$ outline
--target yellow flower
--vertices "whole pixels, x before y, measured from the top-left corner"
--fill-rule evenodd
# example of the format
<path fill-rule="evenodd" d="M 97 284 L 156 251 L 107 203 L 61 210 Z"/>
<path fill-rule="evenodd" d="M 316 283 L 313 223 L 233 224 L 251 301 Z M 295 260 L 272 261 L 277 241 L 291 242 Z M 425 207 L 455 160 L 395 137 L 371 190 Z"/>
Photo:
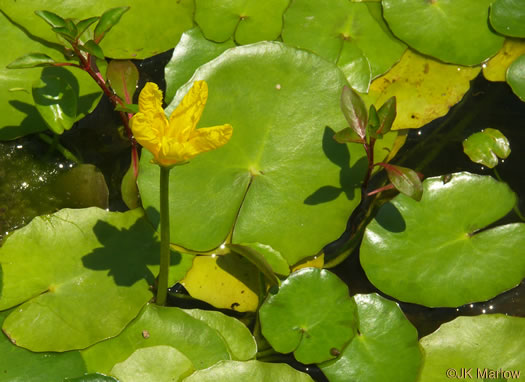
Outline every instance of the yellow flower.
<path fill-rule="evenodd" d="M 206 81 L 196 81 L 182 101 L 173 112 L 168 120 L 162 107 L 162 93 L 155 84 L 148 81 L 139 96 L 139 111 L 130 119 L 130 125 L 136 140 L 144 147 L 153 153 L 156 163 L 162 166 L 170 166 L 185 162 L 200 153 L 212 150 L 226 144 L 232 136 L 232 126 L 228 124 L 218 126 L 196 129 L 196 125 L 200 119 L 208 97 L 208 89 Z"/>

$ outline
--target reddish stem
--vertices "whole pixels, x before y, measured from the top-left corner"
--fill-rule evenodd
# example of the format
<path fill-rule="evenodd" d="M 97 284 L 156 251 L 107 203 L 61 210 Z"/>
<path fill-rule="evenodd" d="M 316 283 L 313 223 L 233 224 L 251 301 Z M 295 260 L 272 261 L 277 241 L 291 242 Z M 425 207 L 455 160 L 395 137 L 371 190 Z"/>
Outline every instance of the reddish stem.
<path fill-rule="evenodd" d="M 80 68 L 87 72 L 95 81 L 114 105 L 115 106 L 119 105 L 123 106 L 124 102 L 110 90 L 100 72 L 94 70 L 93 60 L 91 55 L 88 53 L 86 59 L 78 47 L 77 42 L 71 44 L 75 53 L 80 60 L 81 65 L 71 64 Z M 120 111 L 119 114 L 125 128 L 126 133 L 131 144 L 132 156 L 132 162 L 134 178 L 136 179 L 138 175 L 138 155 L 137 144 L 134 138 L 131 130 L 129 126 L 129 121 L 133 115 Z"/>

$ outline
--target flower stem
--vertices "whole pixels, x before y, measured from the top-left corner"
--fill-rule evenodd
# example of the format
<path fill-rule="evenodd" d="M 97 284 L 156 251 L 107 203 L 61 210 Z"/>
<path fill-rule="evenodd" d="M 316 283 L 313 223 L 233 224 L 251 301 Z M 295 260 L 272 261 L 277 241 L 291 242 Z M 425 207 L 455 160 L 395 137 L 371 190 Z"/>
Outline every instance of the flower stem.
<path fill-rule="evenodd" d="M 166 304 L 168 285 L 168 280 L 170 260 L 170 239 L 169 216 L 169 173 L 171 168 L 160 166 L 160 225 L 161 233 L 160 256 L 160 267 L 158 279 L 156 304 L 162 306 Z"/>

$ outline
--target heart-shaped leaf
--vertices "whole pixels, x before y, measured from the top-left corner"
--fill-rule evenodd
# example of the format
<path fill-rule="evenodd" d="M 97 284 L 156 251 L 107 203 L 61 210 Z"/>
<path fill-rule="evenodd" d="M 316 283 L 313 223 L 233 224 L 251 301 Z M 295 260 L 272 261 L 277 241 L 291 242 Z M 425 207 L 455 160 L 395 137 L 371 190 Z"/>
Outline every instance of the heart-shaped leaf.
<path fill-rule="evenodd" d="M 219 0 L 196 0 L 195 20 L 202 30 L 207 39 L 219 42 L 223 42 L 233 37 L 238 44 L 247 44 L 264 40 L 275 40 L 281 33 L 283 13 L 289 4 L 289 0 L 267 0 L 263 2 L 256 0 L 233 0 L 226 2 Z"/>
<path fill-rule="evenodd" d="M 463 148 L 465 152 L 473 162 L 479 163 L 491 168 L 495 167 L 498 163 L 498 158 L 505 159 L 511 154 L 510 145 L 508 139 L 497 129 L 488 128 L 480 132 L 470 135 L 463 143 Z"/>
<path fill-rule="evenodd" d="M 47 382 L 51 380 L 61 381 L 65 378 L 83 374 L 86 370 L 84 362 L 78 350 L 74 351 L 62 353 L 55 353 L 49 352 L 37 353 L 15 346 L 9 341 L 8 337 L 0 333 L 0 367 L 0 380 L 7 381 Z M 4 320 L 13 310 L 7 310 L 0 313 L 0 325 L 2 325 Z"/>
<path fill-rule="evenodd" d="M 397 304 L 376 294 L 354 296 L 357 305 L 358 333 L 346 348 L 342 350 L 340 355 L 337 359 L 323 363 L 319 366 L 330 382 L 360 381 L 373 382 L 416 382 L 422 358 L 422 354 L 419 347 L 417 331 L 407 319 Z"/>
<path fill-rule="evenodd" d="M 95 35 L 99 38 L 103 37 L 101 46 L 107 57 L 119 59 L 143 59 L 166 51 L 173 48 L 179 40 L 182 33 L 194 26 L 193 20 L 194 0 L 159 0 L 152 6 L 151 0 L 135 0 L 125 3 L 119 0 L 97 0 L 82 2 L 75 0 L 36 0 L 28 2 L 7 2 L 2 5 L 2 11 L 15 23 L 21 25 L 32 35 L 56 45 L 56 36 L 49 26 L 32 12 L 43 9 L 65 18 L 82 20 L 91 17 L 99 16 L 107 10 L 106 17 L 97 24 Z M 122 15 L 118 24 L 113 25 L 119 15 L 129 4 L 129 10 Z M 33 51 L 43 51 L 39 49 L 23 49 L 23 53 L 17 56 Z M 25 33 L 24 38 L 29 39 Z M 101 40 L 94 39 L 97 43 Z M 107 31 L 112 27 L 111 32 Z"/>
<path fill-rule="evenodd" d="M 198 67 L 215 58 L 228 49 L 236 46 L 231 38 L 221 43 L 217 43 L 209 40 L 204 37 L 199 27 L 197 27 L 184 32 L 179 42 L 175 48 L 171 59 L 165 67 L 165 78 L 167 86 L 164 99 L 166 103 L 170 103 L 175 95 L 177 90 L 189 80 Z"/>
<path fill-rule="evenodd" d="M 366 229 L 361 247 L 361 263 L 370 281 L 383 292 L 401 300 L 433 307 L 440 306 L 454 307 L 476 301 L 485 301 L 518 284 L 525 275 L 525 257 L 521 255 L 525 242 L 525 224 L 517 223 L 486 229 L 488 225 L 493 223 L 510 211 L 516 202 L 516 197 L 506 184 L 497 181 L 490 177 L 458 172 L 446 181 L 440 177 L 428 178 L 423 183 L 424 190 L 421 201 L 417 202 L 402 194 L 383 206 Z"/>
<path fill-rule="evenodd" d="M 488 24 L 487 17 L 488 9 L 493 0 L 479 0 L 475 1 L 467 0 L 432 0 L 428 1 L 414 0 L 382 0 L 383 15 L 395 35 L 413 48 L 424 54 L 437 58 L 443 62 L 470 66 L 479 64 L 494 55 L 501 48 L 504 38 L 492 32 Z"/>
<path fill-rule="evenodd" d="M 333 349 L 342 349 L 354 336 L 356 332 L 356 309 L 355 302 L 348 296 L 348 287 L 334 274 L 326 270 L 320 270 L 316 268 L 305 268 L 291 274 L 283 283 L 276 294 L 270 294 L 259 310 L 262 333 L 275 350 L 282 353 L 294 352 L 295 357 L 298 361 L 306 364 L 323 362 L 335 357 Z M 316 301 L 316 304 L 304 304 L 309 300 Z"/>
<path fill-rule="evenodd" d="M 39 80 L 43 71 L 41 68 L 9 69 L 5 67 L 18 58 L 31 52 L 39 52 L 58 62 L 65 61 L 61 47 L 57 44 L 43 45 L 29 38 L 26 33 L 13 24 L 5 17 L 4 13 L 0 12 L 0 45 L 10 47 L 0 57 L 0 87 L 6 91 L 0 91 L 0 112 L 2 116 L 0 124 L 0 140 L 9 140 L 28 134 L 48 130 L 46 124 L 38 112 L 34 105 L 32 94 L 32 87 L 34 82 Z M 49 67 L 44 69 L 46 74 L 63 78 L 70 84 L 75 84 L 74 88 L 79 100 L 77 107 L 77 119 L 83 118 L 86 114 L 93 110 L 103 92 L 88 74 L 75 68 L 69 69 L 62 67 Z M 46 30 L 50 30 L 49 26 L 34 14 L 33 24 L 41 24 Z M 32 11 L 25 12 L 25 21 Z M 2 5 L 2 12 L 6 9 L 7 3 Z"/>
<path fill-rule="evenodd" d="M 253 360 L 245 362 L 233 361 L 222 361 L 205 370 L 199 370 L 184 380 L 183 382 L 220 382 L 243 381 L 260 381 L 287 382 L 291 381 L 296 382 L 313 382 L 312 378 L 307 374 L 300 372 L 285 364 L 267 363 Z"/>
<path fill-rule="evenodd" d="M 314 0 L 294 0 L 284 15 L 284 24 L 282 36 L 284 42 L 301 48 L 308 49 L 335 63 L 344 68 L 351 62 L 350 57 L 361 59 L 354 52 L 356 48 L 361 52 L 370 64 L 371 78 L 374 78 L 386 72 L 398 60 L 407 46 L 393 36 L 381 17 L 381 5 L 376 3 L 358 3 L 341 0 L 331 1 L 329 8 L 324 3 Z M 360 66 L 362 70 L 366 70 L 366 66 Z"/>
<path fill-rule="evenodd" d="M 38 111 L 50 129 L 57 134 L 61 134 L 72 127 L 77 117 L 77 111 L 78 95 L 74 88 L 75 84 L 71 78 L 55 75 L 43 73 L 39 81 L 33 85 L 33 99 Z"/>
<path fill-rule="evenodd" d="M 440 382 L 447 378 L 467 379 L 490 381 L 496 380 L 507 381 L 522 380 L 525 367 L 525 354 L 522 350 L 525 336 L 525 319 L 499 314 L 487 314 L 473 317 L 459 317 L 452 321 L 444 324 L 435 332 L 421 339 L 420 343 L 425 353 L 425 359 L 419 380 L 427 382 Z"/>
<path fill-rule="evenodd" d="M 117 335 L 138 313 L 144 304 L 153 297 L 149 286 L 154 284 L 159 262 L 159 247 L 156 234 L 139 209 L 122 213 L 109 212 L 96 208 L 71 210 L 62 210 L 54 214 L 36 218 L 28 225 L 9 236 L 0 249 L 0 262 L 2 269 L 2 295 L 0 301 L 0 310 L 19 305 L 5 320 L 2 330 L 18 345 L 36 351 L 61 351 L 83 348 L 109 337 Z M 191 256 L 172 253 L 171 282 L 180 280 L 191 264 Z M 104 317 L 103 325 L 99 320 Z"/>
<path fill-rule="evenodd" d="M 210 251 L 224 243 L 231 233 L 231 243 L 237 244 L 258 242 L 269 245 L 277 251 L 292 265 L 304 258 L 318 253 L 326 244 L 335 239 L 344 231 L 349 214 L 359 202 L 360 196 L 359 188 L 366 166 L 364 149 L 358 145 L 345 146 L 333 141 L 334 130 L 341 130 L 346 124 L 339 105 L 341 92 L 347 82 L 339 69 L 318 56 L 277 42 L 265 42 L 230 49 L 214 60 L 198 69 L 191 80 L 207 80 L 209 88 L 209 98 L 199 126 L 212 126 L 225 123 L 232 123 L 234 134 L 227 145 L 194 158 L 189 164 L 175 168 L 170 176 L 170 210 L 171 242 L 195 251 Z M 143 202 L 152 221 L 158 223 L 159 190 L 159 167 L 150 163 L 151 155 L 143 151 L 138 182 Z M 178 90 L 177 95 L 166 111 L 169 115 L 193 83 L 189 83 Z M 328 200 L 323 190 L 327 187 L 337 188 L 338 194 Z"/>
<path fill-rule="evenodd" d="M 520 0 L 496 0 L 491 4 L 490 13 L 490 22 L 493 28 L 499 33 L 508 36 L 525 38 L 525 8 Z"/>

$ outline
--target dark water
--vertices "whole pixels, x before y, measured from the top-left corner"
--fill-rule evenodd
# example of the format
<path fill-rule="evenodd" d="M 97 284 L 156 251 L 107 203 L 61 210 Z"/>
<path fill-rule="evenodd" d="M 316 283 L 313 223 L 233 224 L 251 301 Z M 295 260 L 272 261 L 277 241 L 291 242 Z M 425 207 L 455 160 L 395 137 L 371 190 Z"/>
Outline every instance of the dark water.
<path fill-rule="evenodd" d="M 410 132 L 406 143 L 392 163 L 415 169 L 423 173 L 427 177 L 436 176 L 462 171 L 486 175 L 491 175 L 508 183 L 519 198 L 518 206 L 522 214 L 525 212 L 525 178 L 524 174 L 525 164 L 525 104 L 514 95 L 507 84 L 487 82 L 481 75 L 472 82 L 472 87 L 461 102 L 451 109 L 447 115 L 419 129 Z M 520 285 L 488 301 L 470 304 L 456 308 L 428 308 L 420 305 L 398 302 L 408 318 L 417 327 L 420 338 L 434 331 L 443 323 L 460 316 L 499 313 L 525 317 L 525 280 Z M 489 127 L 498 129 L 509 139 L 512 151 L 509 157 L 496 166 L 497 173 L 471 161 L 463 152 L 462 143 L 468 136 Z M 382 294 L 368 280 L 359 262 L 359 254 L 356 250 L 351 256 L 333 270 L 348 284 L 352 294 L 376 292 Z M 499 224 L 521 221 L 519 216 L 513 211 L 495 224 Z"/>

